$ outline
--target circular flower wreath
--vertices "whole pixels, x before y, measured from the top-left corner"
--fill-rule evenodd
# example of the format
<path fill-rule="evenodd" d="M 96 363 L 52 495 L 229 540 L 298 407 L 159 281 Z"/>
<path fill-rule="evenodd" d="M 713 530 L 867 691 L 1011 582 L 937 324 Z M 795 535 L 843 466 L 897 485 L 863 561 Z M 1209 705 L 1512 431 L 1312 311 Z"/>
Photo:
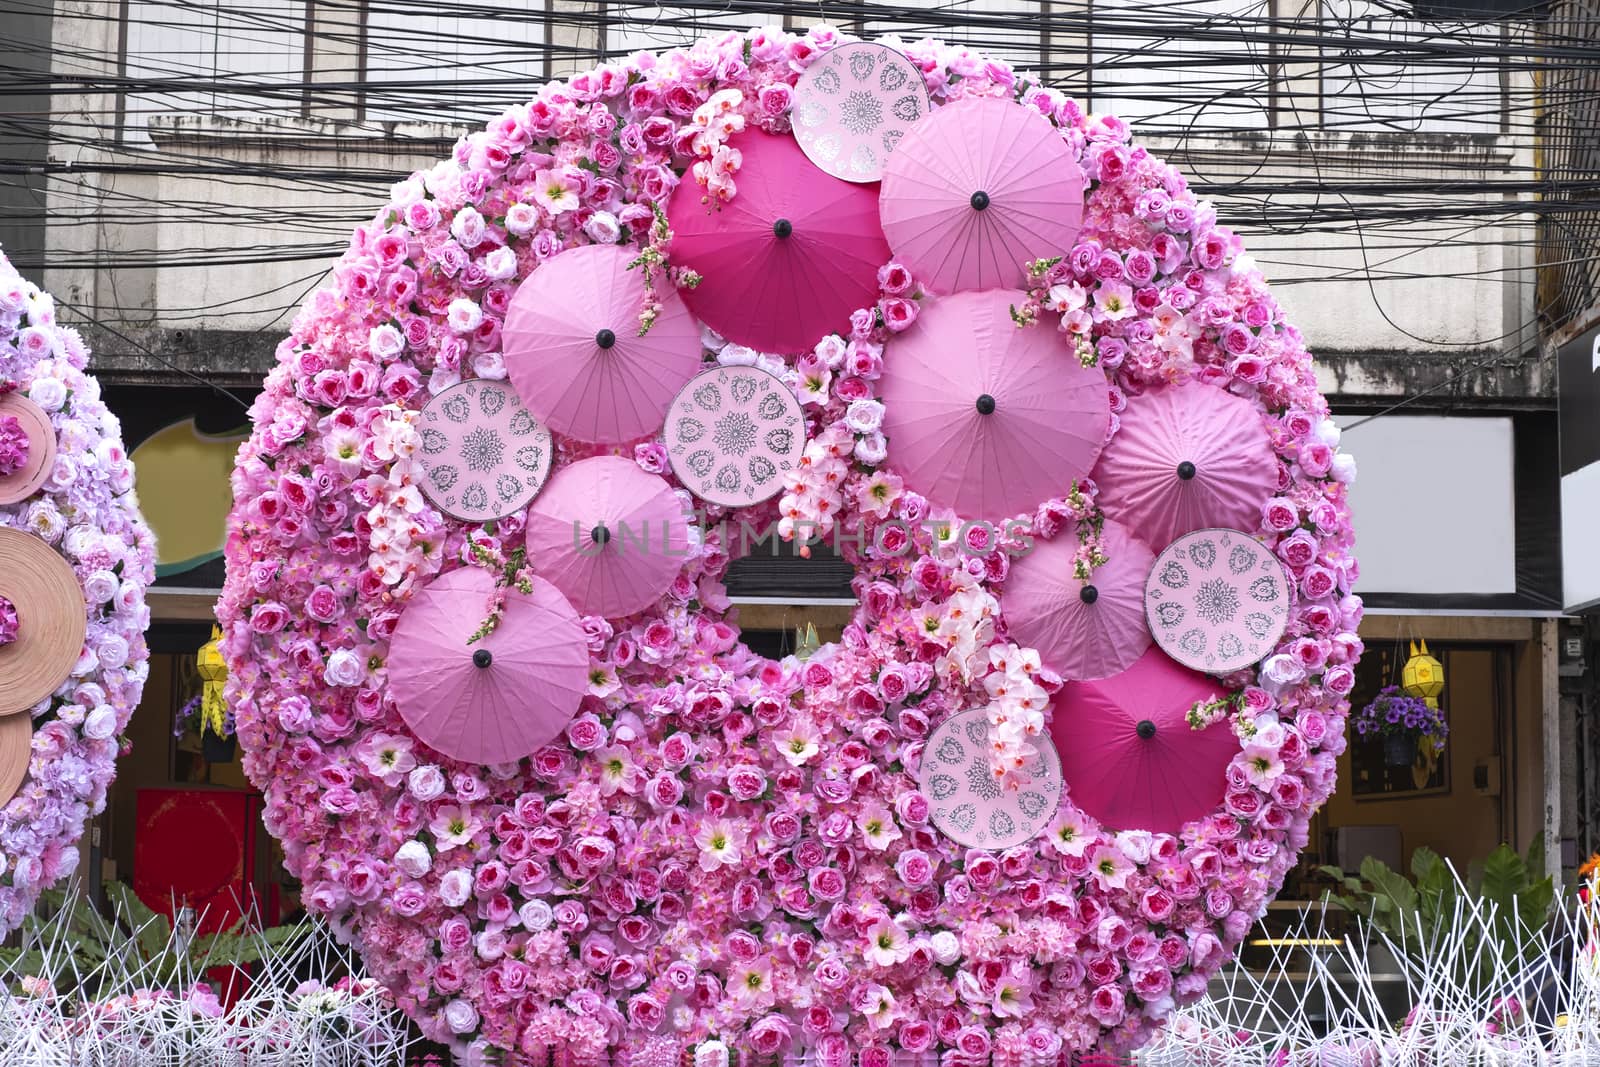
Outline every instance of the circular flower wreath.
<path fill-rule="evenodd" d="M 56 436 L 55 464 L 40 491 L 12 505 L 0 505 L 0 525 L 29 532 L 55 548 L 72 566 L 82 586 L 89 617 L 84 647 L 67 680 L 32 709 L 34 731 L 27 780 L 0 813 L 0 931 L 15 929 L 44 888 L 75 870 L 80 859 L 76 846 L 88 818 L 102 811 L 129 716 L 138 704 L 148 671 L 146 587 L 154 580 L 155 540 L 140 516 L 134 489 L 134 471 L 122 444 L 120 426 L 100 398 L 99 384 L 84 371 L 90 355 L 76 330 L 57 324 L 53 298 L 22 278 L 0 252 L 0 395 L 18 392 L 47 413 Z M 20 469 L 31 446 L 10 419 L 0 418 L 0 473 Z M 8 633 L 27 626 L 26 603 L 0 610 L 0 629 Z"/>
<path fill-rule="evenodd" d="M 706 336 L 708 361 L 758 365 L 784 378 L 805 406 L 810 437 L 800 469 L 776 504 L 726 513 L 714 507 L 670 591 L 648 610 L 624 619 L 584 618 L 591 658 L 589 694 L 562 739 L 520 762 L 485 767 L 453 763 L 406 729 L 388 692 L 387 645 L 408 599 L 434 574 L 487 559 L 517 563 L 523 516 L 476 527 L 445 518 L 413 485 L 416 414 L 429 397 L 466 377 L 503 378 L 500 329 L 517 282 L 564 248 L 593 243 L 633 245 L 654 277 L 671 250 L 660 211 L 678 181 L 699 181 L 709 199 L 736 195 L 737 159 L 721 139 L 743 127 L 787 133 L 795 78 L 843 37 L 822 28 L 798 37 L 766 29 L 606 65 L 552 85 L 458 143 L 451 158 L 400 183 L 297 319 L 254 410 L 255 431 L 238 458 L 222 622 L 246 765 L 311 907 L 336 920 L 430 1036 L 460 1044 L 590 1054 L 618 1046 L 670 1061 L 684 1043 L 716 1038 L 764 1053 L 805 1045 L 835 1064 L 862 1050 L 876 1064 L 893 1048 L 1018 1056 L 1138 1042 L 1204 986 L 1276 892 L 1333 782 L 1360 640 L 1345 484 L 1351 477 L 1303 346 L 1238 243 L 1173 169 L 1129 142 L 1127 128 L 966 49 L 928 41 L 903 46 L 939 105 L 971 95 L 1015 99 L 1053 121 L 1090 179 L 1082 237 L 1060 262 L 1036 264 L 1023 320 L 1051 312 L 1081 358 L 1105 369 L 1114 412 L 1148 387 L 1193 379 L 1252 401 L 1279 457 L 1279 488 L 1256 530 L 1301 584 L 1289 631 L 1265 665 L 1230 676 L 1241 743 L 1221 807 L 1176 835 L 1101 830 L 1065 796 L 1049 833 L 1000 854 L 961 847 L 935 829 L 915 775 L 929 729 L 955 710 L 1042 697 L 1062 682 L 1008 640 L 996 597 L 1010 558 L 984 526 L 923 524 L 942 517 L 888 468 L 876 390 L 887 344 L 931 297 L 901 265 L 883 266 L 880 299 L 802 355 L 767 355 Z M 839 546 L 855 568 L 859 606 L 841 641 L 803 660 L 766 661 L 742 647 L 722 581 L 730 556 L 718 519 L 777 522 L 785 537 L 840 516 L 866 533 Z M 1022 537 L 1079 537 L 1083 568 L 1099 563 L 1094 485 L 1081 484 L 1005 529 Z M 671 478 L 666 450 L 655 438 L 601 450 L 558 438 L 558 466 L 602 451 L 631 457 L 644 471 Z M 1000 682 L 1025 664 L 1034 688 Z"/>

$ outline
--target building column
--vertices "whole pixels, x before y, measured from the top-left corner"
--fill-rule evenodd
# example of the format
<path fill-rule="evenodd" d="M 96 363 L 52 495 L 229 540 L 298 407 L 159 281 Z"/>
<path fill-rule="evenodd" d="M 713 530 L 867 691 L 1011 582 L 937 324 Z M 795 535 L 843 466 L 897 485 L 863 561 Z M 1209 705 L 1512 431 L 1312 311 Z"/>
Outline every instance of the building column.
<path fill-rule="evenodd" d="M 1543 791 L 1542 822 L 1546 873 L 1554 877 L 1558 884 L 1562 879 L 1562 858 L 1561 854 L 1563 790 L 1562 704 L 1559 681 L 1559 619 L 1540 619 L 1540 684 Z"/>

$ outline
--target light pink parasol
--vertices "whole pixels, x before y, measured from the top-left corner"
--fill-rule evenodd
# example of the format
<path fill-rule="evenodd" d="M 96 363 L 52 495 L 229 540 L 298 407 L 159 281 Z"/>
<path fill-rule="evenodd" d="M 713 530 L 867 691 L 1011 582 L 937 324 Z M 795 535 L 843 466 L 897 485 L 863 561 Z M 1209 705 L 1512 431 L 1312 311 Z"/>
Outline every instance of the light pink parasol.
<path fill-rule="evenodd" d="M 669 201 L 668 216 L 675 235 L 670 256 L 675 264 L 699 272 L 703 281 L 682 295 L 693 313 L 724 338 L 767 353 L 809 352 L 828 332 L 848 332 L 850 312 L 873 305 L 878 298 L 877 271 L 891 256 L 879 226 L 877 186 L 854 184 L 829 176 L 808 160 L 793 138 L 753 130 L 735 136 L 728 143 L 743 155 L 732 200 L 715 207 L 703 203 L 704 190 L 690 178 L 680 182 Z"/>
<path fill-rule="evenodd" d="M 881 224 L 895 255 L 935 292 L 1018 287 L 1024 283 L 1026 265 L 1035 260 L 1068 254 L 1076 242 L 1083 216 L 1084 174 L 1057 128 L 1036 110 L 1011 101 L 994 98 L 969 98 L 937 108 L 905 134 L 885 166 L 881 199 Z"/>
<path fill-rule="evenodd" d="M 1206 526 L 1253 530 L 1261 524 L 1261 507 L 1276 489 L 1278 466 L 1260 414 L 1250 402 L 1200 382 L 1161 387 L 1130 399 L 1120 418 L 1120 427 L 1106 446 L 1093 475 L 1100 491 L 1096 500 L 1107 515 L 1137 530 L 1153 548 L 1161 549 L 1183 534 Z"/>
<path fill-rule="evenodd" d="M 1048 314 L 1032 327 L 1018 328 L 1009 312 L 1026 298 L 1018 291 L 959 293 L 930 303 L 912 326 L 887 345 L 880 395 L 885 406 L 883 430 L 888 439 L 888 461 L 912 488 L 965 518 L 995 521 L 1033 511 L 1043 500 L 1063 495 L 1094 466 L 1109 424 L 1109 400 L 1103 371 L 1082 366 Z"/>
<path fill-rule="evenodd" d="M 806 442 L 804 414 L 794 392 L 777 377 L 755 366 L 718 366 L 699 375 L 684 387 L 669 409 L 665 430 L 665 442 L 673 469 L 679 479 L 697 498 L 729 507 L 748 506 L 768 499 L 782 491 L 786 475 L 798 464 Z"/>
<path fill-rule="evenodd" d="M 503 353 L 509 377 L 528 410 L 554 432 L 592 443 L 621 443 L 651 434 L 660 428 L 666 408 L 676 392 L 701 366 L 702 352 L 699 328 L 669 285 L 657 286 L 662 308 L 647 334 L 640 336 L 640 312 L 648 297 L 639 271 L 627 268 L 636 253 L 617 246 L 594 245 L 566 250 L 542 264 L 518 289 L 505 318 Z"/>
<path fill-rule="evenodd" d="M 532 595 L 507 587 L 503 612 L 497 628 L 475 644 L 467 641 L 488 616 L 495 583 L 489 572 L 477 567 L 462 567 L 437 577 L 416 592 L 396 623 L 388 657 L 391 691 L 404 721 L 421 740 L 450 758 L 473 764 L 509 763 L 529 755 L 558 736 L 576 712 L 587 689 L 588 652 L 577 612 L 550 583 L 534 577 Z"/>
<path fill-rule="evenodd" d="M 525 537 L 533 569 L 553 583 L 582 613 L 615 618 L 643 610 L 666 592 L 688 557 L 688 524 L 681 501 L 663 478 L 642 471 L 630 458 L 603 456 L 581 460 L 558 471 L 529 510 Z"/>
<path fill-rule="evenodd" d="M 1269 654 L 1285 631 L 1292 602 L 1290 577 L 1277 557 L 1255 538 L 1236 530 L 1203 529 L 1182 536 L 1159 555 L 1149 573 L 1145 596 L 1150 630 L 1157 644 L 1172 658 L 1187 666 L 1218 675 L 1253 665 Z"/>
<path fill-rule="evenodd" d="M 795 139 L 811 161 L 832 176 L 851 182 L 876 182 L 881 178 L 886 159 L 911 126 L 930 112 L 929 95 L 921 72 L 906 56 L 884 44 L 861 41 L 834 48 L 812 62 L 796 81 L 791 116 Z"/>
<path fill-rule="evenodd" d="M 1212 811 L 1224 797 L 1227 768 L 1240 746 L 1226 719 L 1197 732 L 1187 724 L 1186 715 L 1196 703 L 1221 697 L 1224 691 L 1211 680 L 1179 665 L 1153 647 L 1127 670 L 1108 679 L 1067 683 L 1056 696 L 1049 731 L 1059 753 L 1070 801 L 1111 829 L 1177 833 L 1185 824 Z"/>
<path fill-rule="evenodd" d="M 1074 530 L 1065 530 L 1053 540 L 1038 542 L 1032 551 L 1013 562 L 1001 600 L 1002 613 L 1014 642 L 1037 649 L 1044 664 L 1071 680 L 1093 680 L 1117 674 L 1128 667 L 1150 647 L 1151 637 L 1145 623 L 1144 594 L 1153 559 L 1153 552 L 1121 525 L 1107 519 L 1099 541 L 1108 559 L 1086 583 L 1073 576 L 1078 539 Z"/>
<path fill-rule="evenodd" d="M 442 513 L 466 522 L 482 523 L 502 518 L 524 509 L 543 485 L 552 461 L 551 433 L 532 416 L 507 382 L 471 378 L 446 389 L 431 399 L 419 417 L 420 445 L 415 455 L 423 473 L 418 482 L 421 491 Z"/>
<path fill-rule="evenodd" d="M 986 711 L 980 708 L 950 716 L 934 730 L 923 749 L 918 775 L 921 791 L 931 800 L 931 819 L 945 835 L 968 847 L 1002 849 L 1022 845 L 1036 836 L 1055 816 L 1062 788 L 1060 763 L 1054 746 L 1046 736 L 1033 739 L 1038 754 L 1016 772 L 1018 787 L 1009 789 L 996 781 L 991 764 Z"/>

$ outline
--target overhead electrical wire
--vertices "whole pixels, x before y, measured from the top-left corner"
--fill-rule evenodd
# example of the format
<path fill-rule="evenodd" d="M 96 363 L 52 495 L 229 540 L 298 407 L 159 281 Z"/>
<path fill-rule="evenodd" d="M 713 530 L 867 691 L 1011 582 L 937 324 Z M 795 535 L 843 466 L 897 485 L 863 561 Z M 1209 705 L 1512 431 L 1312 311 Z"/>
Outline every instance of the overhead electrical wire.
<path fill-rule="evenodd" d="M 0 22 L 54 17 L 50 41 L 18 35 L 0 47 L 0 144 L 46 145 L 48 151 L 0 155 L 0 183 L 39 194 L 0 202 L 0 225 L 17 225 L 37 209 L 60 233 L 83 232 L 21 267 L 92 270 L 105 278 L 146 272 L 262 267 L 250 290 L 219 301 L 206 290 L 183 305 L 85 309 L 122 325 L 281 320 L 283 291 L 319 277 L 290 265 L 333 261 L 380 204 L 385 189 L 547 78 L 635 51 L 680 46 L 720 29 L 827 22 L 869 36 L 938 37 L 998 55 L 1091 105 L 1131 116 L 1138 134 L 1191 176 L 1191 185 L 1290 287 L 1364 281 L 1375 309 L 1399 335 L 1441 347 L 1530 346 L 1533 325 L 1472 341 L 1420 337 L 1393 318 L 1394 286 L 1454 277 L 1530 290 L 1535 275 L 1550 269 L 1599 275 L 1600 213 L 1600 173 L 1548 167 L 1550 116 L 1600 112 L 1600 13 L 1566 5 L 1561 21 L 1419 21 L 1404 4 L 1363 0 L 1188 0 L 901 4 L 772 0 L 690 0 L 676 5 L 439 0 L 92 0 L 66 8 L 43 0 L 0 0 Z M 1409 269 L 1440 250 L 1460 250 L 1459 269 Z M 1359 266 L 1306 262 L 1313 253 L 1359 257 Z M 1556 302 L 1533 303 L 1553 328 Z M 1550 233 L 1566 235 L 1563 250 L 1548 249 Z"/>

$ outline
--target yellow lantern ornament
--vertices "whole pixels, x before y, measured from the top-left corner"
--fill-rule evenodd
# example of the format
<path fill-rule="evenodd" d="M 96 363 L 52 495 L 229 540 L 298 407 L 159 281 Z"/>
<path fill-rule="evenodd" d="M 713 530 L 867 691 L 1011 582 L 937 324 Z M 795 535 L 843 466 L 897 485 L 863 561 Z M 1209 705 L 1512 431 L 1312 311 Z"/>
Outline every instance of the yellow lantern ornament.
<path fill-rule="evenodd" d="M 1401 674 L 1401 687 L 1406 694 L 1424 700 L 1430 708 L 1438 708 L 1438 698 L 1442 692 L 1445 682 L 1442 663 L 1429 652 L 1424 639 L 1419 646 L 1417 642 L 1410 642 L 1410 657 L 1403 667 Z"/>
<path fill-rule="evenodd" d="M 198 650 L 196 663 L 197 672 L 203 682 L 201 698 L 201 729 L 202 737 L 207 726 L 219 738 L 225 738 L 226 708 L 224 688 L 227 677 L 227 668 L 220 649 L 222 635 L 219 627 L 214 625 L 211 639 Z"/>

